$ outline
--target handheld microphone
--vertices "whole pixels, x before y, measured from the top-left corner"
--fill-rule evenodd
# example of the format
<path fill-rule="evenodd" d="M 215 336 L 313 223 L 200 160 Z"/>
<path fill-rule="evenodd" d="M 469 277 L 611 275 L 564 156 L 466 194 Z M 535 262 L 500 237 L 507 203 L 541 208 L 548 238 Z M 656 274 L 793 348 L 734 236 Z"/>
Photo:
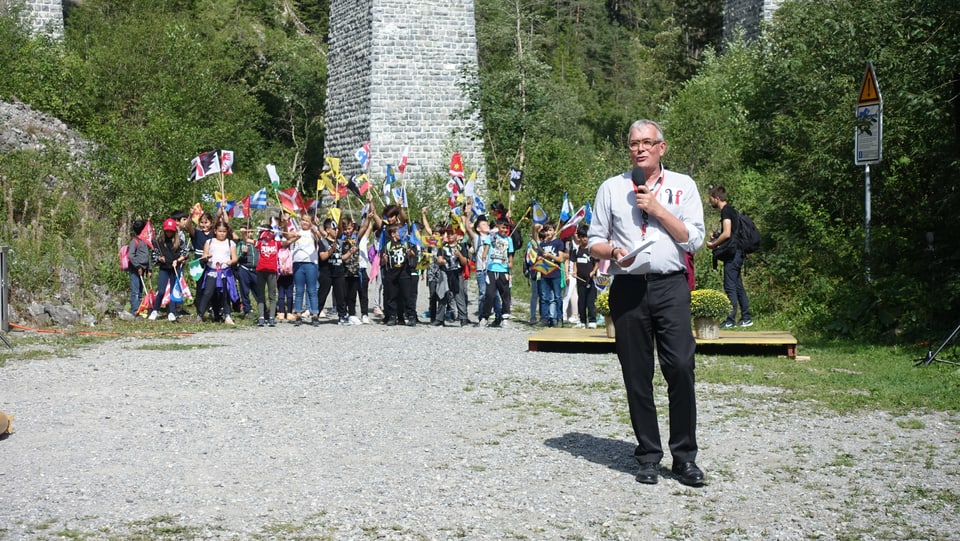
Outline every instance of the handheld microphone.
<path fill-rule="evenodd" d="M 639 166 L 633 168 L 631 172 L 631 179 L 635 187 L 635 191 L 639 191 L 641 188 L 645 192 L 647 191 L 646 186 L 646 176 L 644 170 Z"/>

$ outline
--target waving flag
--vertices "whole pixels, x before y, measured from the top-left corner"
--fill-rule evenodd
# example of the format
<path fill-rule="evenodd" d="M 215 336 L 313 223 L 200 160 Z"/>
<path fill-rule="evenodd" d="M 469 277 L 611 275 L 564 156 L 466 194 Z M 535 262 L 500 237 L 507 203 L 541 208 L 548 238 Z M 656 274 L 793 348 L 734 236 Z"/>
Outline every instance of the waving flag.
<path fill-rule="evenodd" d="M 281 205 L 283 208 L 292 214 L 297 214 L 306 208 L 302 198 L 295 187 L 292 187 L 287 189 L 278 191 Z"/>
<path fill-rule="evenodd" d="M 147 219 L 144 227 L 138 237 L 142 240 L 152 249 L 153 249 L 152 241 L 154 237 L 154 229 L 150 220 L 151 219 Z"/>
<path fill-rule="evenodd" d="M 486 209 L 484 201 L 478 196 L 474 194 L 473 199 L 473 209 L 474 218 L 478 216 L 486 213 Z"/>
<path fill-rule="evenodd" d="M 397 170 L 398 170 L 400 174 L 404 174 L 408 163 L 408 147 L 404 146 L 401 157 L 397 166 Z"/>
<path fill-rule="evenodd" d="M 354 175 L 347 181 L 347 188 L 358 197 L 361 197 L 361 194 L 357 180 L 359 177 L 359 175 Z"/>
<path fill-rule="evenodd" d="M 391 163 L 386 165 L 385 180 L 385 184 L 393 184 L 397 179 L 394 171 L 394 167 Z"/>
<path fill-rule="evenodd" d="M 585 218 L 586 212 L 586 205 L 578 210 L 573 216 L 559 231 L 559 236 L 561 240 L 565 240 L 573 236 L 578 228 L 578 224 Z"/>
<path fill-rule="evenodd" d="M 572 205 L 569 200 L 568 193 L 565 192 L 564 195 L 560 213 L 559 218 L 559 222 L 565 222 L 569 220 L 573 211 Z"/>
<path fill-rule="evenodd" d="M 253 209 L 267 209 L 267 193 L 265 188 L 262 189 L 253 194 L 249 198 L 249 207 Z"/>
<path fill-rule="evenodd" d="M 592 220 L 592 210 L 591 205 L 589 201 L 587 201 L 585 205 L 585 212 L 584 221 L 586 224 L 590 224 Z"/>
<path fill-rule="evenodd" d="M 239 202 L 234 205 L 231 209 L 230 214 L 231 217 L 240 218 L 249 218 L 250 214 L 250 196 L 247 196 Z"/>
<path fill-rule="evenodd" d="M 356 181 L 359 185 L 358 190 L 361 197 L 365 192 L 371 188 L 371 184 L 368 175 L 364 173 L 356 177 Z"/>
<path fill-rule="evenodd" d="M 449 170 L 449 174 L 453 177 L 457 177 L 462 179 L 464 176 L 464 170 L 462 157 L 460 153 L 454 153 L 451 158 Z"/>
<path fill-rule="evenodd" d="M 202 153 L 193 159 L 191 163 L 191 172 L 188 181 L 193 182 L 199 180 L 209 175 L 220 172 L 220 161 L 216 151 L 209 151 Z"/>
<path fill-rule="evenodd" d="M 532 213 L 531 218 L 534 223 L 539 224 L 543 224 L 547 222 L 548 216 L 545 210 L 533 199 L 532 206 Z"/>
<path fill-rule="evenodd" d="M 559 267 L 558 265 L 542 257 L 538 257 L 531 267 L 531 269 L 542 274 L 548 274 L 558 269 Z"/>
<path fill-rule="evenodd" d="M 371 142 L 367 141 L 355 152 L 355 156 L 359 163 L 362 169 L 366 170 L 369 167 L 371 155 L 370 148 L 370 143 Z"/>
<path fill-rule="evenodd" d="M 280 181 L 279 177 L 276 171 L 276 168 L 274 164 L 267 164 L 266 167 L 267 172 L 274 190 L 279 190 Z"/>
<path fill-rule="evenodd" d="M 223 175 L 233 174 L 232 169 L 232 165 L 234 162 L 234 152 L 230 150 L 220 150 L 220 170 Z"/>
<path fill-rule="evenodd" d="M 523 175 L 522 171 L 514 168 L 511 168 L 509 173 L 510 177 L 510 191 L 517 191 L 521 189 L 522 175 Z"/>
<path fill-rule="evenodd" d="M 407 208 L 408 204 L 406 192 L 405 188 L 402 185 L 397 187 L 393 188 L 393 194 L 395 202 L 402 207 Z"/>

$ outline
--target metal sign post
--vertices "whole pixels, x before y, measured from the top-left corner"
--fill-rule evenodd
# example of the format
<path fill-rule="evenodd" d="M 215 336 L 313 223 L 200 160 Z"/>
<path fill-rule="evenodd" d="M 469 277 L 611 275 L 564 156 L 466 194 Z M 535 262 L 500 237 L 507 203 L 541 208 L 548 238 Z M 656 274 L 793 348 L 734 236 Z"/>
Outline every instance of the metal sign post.
<path fill-rule="evenodd" d="M 866 67 L 857 102 L 856 111 L 855 146 L 855 165 L 865 165 L 865 266 L 866 280 L 870 282 L 870 234 L 871 212 L 871 192 L 870 165 L 880 163 L 882 156 L 882 99 L 873 64 L 868 62 Z"/>

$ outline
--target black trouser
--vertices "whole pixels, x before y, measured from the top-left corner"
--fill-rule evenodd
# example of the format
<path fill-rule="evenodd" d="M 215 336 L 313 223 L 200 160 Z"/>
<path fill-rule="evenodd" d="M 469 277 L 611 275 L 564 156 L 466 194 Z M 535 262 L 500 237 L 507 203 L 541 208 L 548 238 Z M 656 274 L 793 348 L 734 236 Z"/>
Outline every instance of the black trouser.
<path fill-rule="evenodd" d="M 654 361 L 654 346 L 667 387 L 669 406 L 670 438 L 669 447 L 675 463 L 694 461 L 697 455 L 696 426 L 697 414 L 695 394 L 694 357 L 696 344 L 691 329 L 690 292 L 683 272 L 654 278 L 632 275 L 616 275 L 611 286 L 610 301 L 611 313 L 616 329 L 616 349 L 623 373 L 632 425 L 638 441 L 635 456 L 639 462 L 659 462 L 663 455 L 653 391 Z"/>
<path fill-rule="evenodd" d="M 356 316 L 356 303 L 357 297 L 360 287 L 360 279 L 359 275 L 347 275 L 345 278 L 345 306 L 348 316 Z"/>
<path fill-rule="evenodd" d="M 405 309 L 408 275 L 403 268 L 386 268 L 382 274 L 382 280 L 384 295 L 384 320 L 386 321 L 399 319 Z"/>
<path fill-rule="evenodd" d="M 339 319 L 347 317 L 346 294 L 346 278 L 343 274 L 338 276 L 334 275 L 332 278 L 333 303 L 336 308 Z"/>
<path fill-rule="evenodd" d="M 332 288 L 333 283 L 329 265 L 320 265 L 318 269 L 318 301 L 317 305 L 318 309 L 318 313 L 321 313 Z M 334 302 L 332 306 L 336 306 Z"/>
<path fill-rule="evenodd" d="M 407 321 L 418 322 L 417 306 L 419 274 L 416 271 L 411 273 L 408 269 L 405 273 L 405 278 L 400 281 L 406 282 L 404 286 L 406 292 L 403 294 L 404 302 L 404 307 L 403 312 Z"/>
<path fill-rule="evenodd" d="M 596 309 L 595 304 L 597 293 L 596 287 L 592 279 L 588 277 L 586 282 L 577 279 L 578 307 L 578 312 L 581 323 L 596 322 Z"/>
<path fill-rule="evenodd" d="M 501 304 L 503 313 L 510 313 L 505 307 L 509 306 L 511 301 L 510 292 L 510 285 L 507 277 L 509 273 L 493 272 L 486 270 L 486 279 L 487 281 L 483 305 L 481 311 L 481 319 L 485 319 L 489 318 L 494 307 L 497 296 L 501 299 Z M 497 319 L 503 319 L 498 317 Z"/>

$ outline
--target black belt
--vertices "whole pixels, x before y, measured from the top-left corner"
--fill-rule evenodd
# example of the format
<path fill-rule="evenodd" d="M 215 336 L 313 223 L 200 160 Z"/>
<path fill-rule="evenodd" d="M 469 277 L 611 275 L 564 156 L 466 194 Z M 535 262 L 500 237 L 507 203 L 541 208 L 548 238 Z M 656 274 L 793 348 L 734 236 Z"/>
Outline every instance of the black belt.
<path fill-rule="evenodd" d="M 687 274 L 685 270 L 679 270 L 674 272 L 659 274 L 661 273 L 637 274 L 615 275 L 615 279 L 627 278 L 630 279 L 641 279 L 650 282 Z"/>

